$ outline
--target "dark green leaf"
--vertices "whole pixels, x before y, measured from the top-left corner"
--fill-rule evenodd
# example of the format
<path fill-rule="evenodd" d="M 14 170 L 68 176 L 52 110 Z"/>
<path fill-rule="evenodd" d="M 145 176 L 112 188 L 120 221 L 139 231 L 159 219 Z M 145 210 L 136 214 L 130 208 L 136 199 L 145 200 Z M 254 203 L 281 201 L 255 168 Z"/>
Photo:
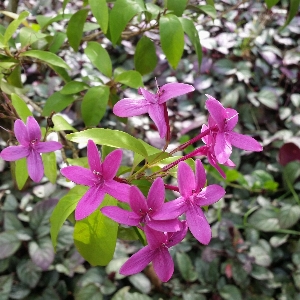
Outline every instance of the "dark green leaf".
<path fill-rule="evenodd" d="M 149 73 L 154 70 L 155 66 L 156 68 L 157 60 L 156 51 L 154 43 L 147 37 L 143 36 L 139 41 L 136 47 L 136 49 L 134 57 L 134 61 L 135 69 L 140 73 L 143 75 Z"/>
<path fill-rule="evenodd" d="M 288 16 L 286 21 L 282 28 L 281 29 L 281 30 L 285 28 L 291 21 L 296 15 L 299 11 L 300 0 L 290 0 L 289 3 L 290 3 Z"/>
<path fill-rule="evenodd" d="M 45 105 L 43 109 L 43 116 L 48 116 L 53 112 L 59 112 L 61 111 L 73 102 L 76 99 L 72 96 L 74 95 L 63 95 L 59 92 L 55 92 L 48 98 Z"/>
<path fill-rule="evenodd" d="M 42 153 L 42 160 L 44 165 L 44 169 L 45 175 L 49 180 L 50 182 L 54 184 L 56 183 L 57 175 L 57 169 L 56 156 L 54 152 L 49 152 L 51 153 Z"/>
<path fill-rule="evenodd" d="M 9 84 L 15 87 L 19 88 L 23 88 L 23 84 L 21 78 L 21 65 L 16 65 L 13 69 L 11 73 L 6 79 Z"/>
<path fill-rule="evenodd" d="M 67 82 L 71 81 L 71 79 L 66 70 L 63 68 L 55 66 L 52 65 L 51 67 L 64 81 L 64 82 L 68 83 Z"/>
<path fill-rule="evenodd" d="M 266 268 L 265 267 L 253 264 L 253 268 L 251 272 L 251 276 L 256 279 L 259 280 L 265 280 L 272 279 L 274 277 L 272 272 L 270 271 Z"/>
<path fill-rule="evenodd" d="M 38 267 L 31 261 L 29 260 L 22 260 L 17 266 L 17 273 L 18 277 L 21 281 L 22 282 L 32 288 L 36 287 L 40 279 L 42 274 Z"/>
<path fill-rule="evenodd" d="M 236 286 L 232 285 L 224 285 L 219 292 L 223 299 L 230 300 L 243 300 L 241 292 Z"/>
<path fill-rule="evenodd" d="M 160 17 L 159 29 L 160 33 L 161 43 L 162 49 L 166 56 L 171 66 L 172 66 L 175 70 L 180 60 L 183 52 L 184 46 L 184 32 L 181 24 L 177 16 L 170 14 Z"/>
<path fill-rule="evenodd" d="M 180 0 L 182 1 L 174 0 L 167 0 L 167 9 L 172 11 L 176 16 L 181 17 L 186 7 L 188 1 L 186 0 Z"/>
<path fill-rule="evenodd" d="M 74 242 L 77 249 L 80 254 L 93 266 L 98 265 L 107 265 L 111 260 L 113 256 L 116 244 L 118 227 L 118 224 L 102 214 L 99 208 L 90 215 L 84 219 L 76 222 L 75 226 L 74 235 Z M 101 203 L 101 207 L 110 205 L 116 205 L 118 201 L 108 195 L 106 195 L 102 204 Z"/>
<path fill-rule="evenodd" d="M 193 267 L 192 262 L 189 256 L 185 253 L 177 252 L 176 255 L 176 259 L 178 266 L 180 272 L 184 280 L 188 282 L 192 282 L 196 280 L 197 278 L 197 274 Z"/>
<path fill-rule="evenodd" d="M 8 275 L 0 276 L 0 299 L 3 300 L 7 300 L 9 299 L 9 295 L 12 287 L 13 279 L 12 274 Z"/>
<path fill-rule="evenodd" d="M 280 229 L 278 217 L 278 214 L 273 208 L 269 207 L 263 207 L 252 214 L 249 219 L 249 223 L 255 228 L 264 232 L 271 232 Z"/>
<path fill-rule="evenodd" d="M 19 220 L 14 212 L 5 212 L 4 215 L 4 229 L 5 231 L 12 230 L 20 230 L 24 228 L 20 220 Z"/>
<path fill-rule="evenodd" d="M 101 28 L 104 34 L 106 34 L 108 28 L 108 24 L 109 18 L 108 9 L 106 0 L 89 0 L 90 7 L 93 14 Z"/>
<path fill-rule="evenodd" d="M 151 290 L 151 282 L 147 276 L 142 273 L 138 273 L 138 274 L 131 275 L 129 278 L 129 280 L 134 287 L 141 292 L 145 294 L 148 294 Z"/>
<path fill-rule="evenodd" d="M 69 81 L 60 91 L 60 93 L 63 95 L 75 94 L 80 92 L 89 88 L 89 87 L 86 83 L 77 81 Z"/>
<path fill-rule="evenodd" d="M 49 49 L 50 52 L 54 53 L 58 52 L 58 51 L 64 42 L 66 38 L 66 34 L 62 32 L 56 32 L 54 37 L 50 44 Z"/>
<path fill-rule="evenodd" d="M 24 100 L 19 96 L 16 94 L 12 93 L 11 96 L 12 103 L 19 116 L 25 124 L 26 123 L 27 119 L 28 116 L 32 116 L 32 114 Z"/>
<path fill-rule="evenodd" d="M 279 217 L 279 222 L 280 228 L 285 229 L 289 228 L 296 224 L 299 221 L 300 217 L 300 209 L 299 205 L 289 205 L 287 204 L 281 208 L 279 214 L 278 219 Z"/>
<path fill-rule="evenodd" d="M 75 300 L 81 300 L 85 299 L 94 300 L 102 300 L 103 298 L 103 296 L 101 290 L 99 286 L 94 284 L 90 284 L 80 288 L 75 294 Z"/>
<path fill-rule="evenodd" d="M 109 95 L 110 90 L 108 86 L 97 86 L 89 89 L 85 95 L 82 102 L 81 109 L 82 117 L 84 122 L 86 126 L 97 126 L 103 117 L 106 111 Z"/>
<path fill-rule="evenodd" d="M 129 21 L 137 14 L 145 10 L 145 6 L 144 1 L 140 0 L 117 0 L 114 5 L 113 8 L 110 13 L 109 26 L 109 31 L 111 36 L 111 40 L 113 44 L 116 44 L 122 32 L 125 28 Z"/>
<path fill-rule="evenodd" d="M 135 292 L 131 293 L 130 291 L 129 293 L 130 286 L 125 286 L 116 293 L 112 298 L 112 300 L 149 300 L 153 299 L 149 297 L 149 296 Z"/>
<path fill-rule="evenodd" d="M 278 101 L 279 101 L 278 97 L 275 93 L 275 92 L 270 91 L 270 89 L 266 88 L 262 88 L 258 94 L 257 95 L 257 99 L 263 104 L 269 108 L 276 110 L 278 109 Z"/>
<path fill-rule="evenodd" d="M 0 234 L 0 259 L 3 259 L 9 257 L 15 253 L 19 248 L 21 244 L 21 243 L 18 237 L 18 231 L 14 230 L 8 230 L 10 231 L 5 231 L 1 233 Z"/>
<path fill-rule="evenodd" d="M 74 49 L 75 52 L 77 52 L 82 38 L 83 28 L 88 12 L 88 10 L 86 9 L 82 9 L 73 14 L 69 21 L 67 28 L 67 35 L 70 46 Z"/>

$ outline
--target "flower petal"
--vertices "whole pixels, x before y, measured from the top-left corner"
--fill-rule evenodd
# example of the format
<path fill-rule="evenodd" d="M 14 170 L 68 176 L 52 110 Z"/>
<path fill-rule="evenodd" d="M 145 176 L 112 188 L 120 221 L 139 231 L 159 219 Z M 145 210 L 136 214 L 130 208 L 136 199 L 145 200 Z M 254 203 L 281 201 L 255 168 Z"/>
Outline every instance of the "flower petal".
<path fill-rule="evenodd" d="M 170 83 L 163 85 L 159 90 L 159 102 L 157 103 L 161 104 L 172 98 L 174 98 L 191 92 L 195 90 L 195 89 L 192 85 L 180 83 Z"/>
<path fill-rule="evenodd" d="M 185 237 L 187 233 L 188 227 L 186 220 L 182 221 L 181 222 L 181 230 L 177 232 L 172 233 L 168 233 L 167 235 L 168 239 L 167 247 L 169 248 L 181 242 Z"/>
<path fill-rule="evenodd" d="M 116 206 L 106 206 L 101 209 L 101 211 L 104 215 L 121 224 L 127 225 L 130 226 L 136 226 L 138 225 L 140 221 L 140 217 L 133 212 L 127 211 L 120 208 Z"/>
<path fill-rule="evenodd" d="M 210 185 L 203 189 L 194 199 L 195 203 L 200 206 L 205 206 L 210 205 L 218 201 L 224 196 L 226 192 L 225 191 L 221 186 L 214 184 L 212 185 Z"/>
<path fill-rule="evenodd" d="M 37 152 L 35 150 L 31 149 L 29 154 L 27 157 L 27 164 L 29 177 L 35 182 L 39 182 L 42 178 L 44 173 L 44 169 L 42 160 L 41 155 Z"/>
<path fill-rule="evenodd" d="M 27 124 L 26 122 L 27 128 L 27 129 L 29 141 L 35 140 L 40 141 L 41 137 L 41 132 L 40 127 L 38 123 L 35 119 L 34 117 L 30 116 L 27 119 Z"/>
<path fill-rule="evenodd" d="M 100 187 L 95 186 L 90 188 L 79 201 L 76 207 L 75 212 L 75 218 L 76 220 L 80 220 L 88 216 L 92 213 L 99 207 L 103 200 L 105 194 L 102 188 Z"/>
<path fill-rule="evenodd" d="M 206 245 L 210 242 L 212 234 L 211 231 L 210 225 L 209 225 L 203 212 L 200 207 L 191 204 L 186 212 L 186 219 L 190 230 L 194 237 L 201 243 Z"/>
<path fill-rule="evenodd" d="M 222 104 L 217 100 L 211 96 L 209 95 L 205 95 L 209 98 L 205 103 L 208 110 L 211 116 L 217 124 L 219 128 L 220 131 L 223 131 L 225 124 L 226 115 L 226 111 Z"/>
<path fill-rule="evenodd" d="M 28 156 L 30 152 L 28 147 L 25 147 L 21 145 L 17 146 L 10 146 L 4 149 L 0 154 L 0 156 L 3 160 L 8 161 L 14 161 Z"/>
<path fill-rule="evenodd" d="M 16 138 L 20 144 L 24 146 L 28 146 L 30 142 L 26 126 L 22 120 L 19 119 L 15 121 L 14 126 L 14 131 Z"/>
<path fill-rule="evenodd" d="M 238 121 L 238 112 L 236 110 L 229 108 L 227 108 L 225 109 L 226 113 L 226 124 L 227 122 L 226 129 L 228 131 L 232 131 L 232 130 L 236 125 Z"/>
<path fill-rule="evenodd" d="M 214 148 L 215 154 L 217 161 L 221 164 L 225 163 L 229 158 L 232 152 L 232 147 L 228 140 L 227 140 L 226 136 L 224 132 L 218 132 L 216 136 L 216 140 Z"/>
<path fill-rule="evenodd" d="M 135 274 L 140 272 L 152 261 L 155 256 L 156 252 L 156 250 L 152 250 L 149 246 L 146 246 L 130 257 L 123 265 L 120 269 L 119 273 L 123 275 L 130 275 Z"/>
<path fill-rule="evenodd" d="M 205 144 L 209 145 L 209 136 L 211 135 L 207 135 L 203 137 L 202 140 Z M 205 124 L 203 124 L 201 128 L 201 133 L 202 133 L 208 129 L 210 128 Z"/>
<path fill-rule="evenodd" d="M 195 189 L 196 188 L 195 179 L 194 173 L 188 164 L 184 162 L 180 162 L 178 165 L 177 180 L 180 193 L 183 197 L 187 197 L 191 195 Z"/>
<path fill-rule="evenodd" d="M 123 183 L 120 183 L 114 180 L 109 180 L 111 181 L 105 181 L 104 185 L 103 189 L 104 187 L 105 192 L 118 200 L 122 202 L 130 203 L 129 202 L 129 198 L 130 198 L 129 194 L 130 188 L 131 186 L 127 184 Z"/>
<path fill-rule="evenodd" d="M 169 219 L 167 220 L 151 220 L 147 222 L 147 226 L 148 226 L 154 230 L 158 231 L 167 232 L 173 232 L 180 231 L 181 229 L 181 222 L 177 219 Z"/>
<path fill-rule="evenodd" d="M 155 104 L 153 104 L 149 106 L 149 108 L 148 112 L 151 119 L 152 119 L 156 126 L 159 132 L 160 138 L 164 138 L 166 136 L 167 130 L 167 121 L 165 118 L 164 113 L 164 109 L 163 105 Z"/>
<path fill-rule="evenodd" d="M 78 166 L 70 166 L 63 168 L 60 170 L 61 174 L 67 178 L 75 183 L 87 186 L 93 186 L 95 183 L 95 177 L 91 170 Z"/>
<path fill-rule="evenodd" d="M 176 199 L 165 203 L 164 203 L 160 210 L 156 212 L 152 215 L 152 218 L 156 220 L 165 220 L 174 219 L 178 217 L 184 213 L 186 211 L 187 207 L 184 197 L 180 197 Z"/>
<path fill-rule="evenodd" d="M 174 270 L 174 264 L 171 256 L 167 248 L 163 247 L 162 247 L 154 254 L 156 254 L 154 258 L 153 259 L 153 267 L 157 275 L 162 282 L 166 282 L 172 277 Z"/>
<path fill-rule="evenodd" d="M 148 244 L 151 249 L 155 249 L 160 248 L 163 243 L 167 243 L 167 235 L 162 232 L 151 229 L 149 226 L 146 226 L 144 231 L 145 231 L 146 236 Z"/>
<path fill-rule="evenodd" d="M 113 108 L 113 113 L 118 116 L 121 117 L 129 117 L 136 116 L 147 113 L 149 105 L 150 105 L 148 101 L 144 99 L 139 100 L 135 100 L 128 98 L 124 98 L 116 103 Z"/>
<path fill-rule="evenodd" d="M 149 104 L 150 103 L 157 103 L 157 98 L 158 98 L 157 94 L 154 94 L 146 90 L 147 89 L 140 88 L 139 90 L 139 94 L 142 94 Z"/>
<path fill-rule="evenodd" d="M 102 175 L 102 170 L 101 163 L 100 154 L 98 150 L 96 145 L 93 140 L 88 140 L 87 149 L 87 153 L 88 161 L 90 168 L 91 172 L 95 171 L 100 172 Z"/>
<path fill-rule="evenodd" d="M 120 166 L 122 158 L 123 152 L 121 149 L 117 149 L 108 154 L 104 160 L 102 164 L 102 174 L 104 179 L 107 180 L 111 180 L 115 177 L 118 170 Z"/>
<path fill-rule="evenodd" d="M 161 178 L 157 178 L 153 183 L 151 187 L 150 188 L 147 199 L 147 203 L 149 208 L 151 208 L 154 213 L 157 211 L 159 211 L 163 204 L 165 199 L 165 190 L 163 181 Z"/>
<path fill-rule="evenodd" d="M 258 152 L 263 150 L 263 147 L 253 138 L 249 136 L 241 134 L 234 132 L 230 132 L 227 137 L 231 144 L 236 147 L 244 150 L 251 151 L 256 151 Z"/>
<path fill-rule="evenodd" d="M 226 178 L 226 176 L 224 172 L 217 163 L 217 162 L 215 158 L 214 154 L 210 153 L 209 151 L 207 154 L 207 156 L 208 162 L 218 171 L 223 178 Z"/>
<path fill-rule="evenodd" d="M 50 152 L 58 150 L 62 148 L 62 144 L 58 142 L 54 141 L 49 141 L 45 142 L 39 142 L 35 147 L 36 151 L 40 153 L 43 153 Z"/>
<path fill-rule="evenodd" d="M 130 189 L 130 196 L 129 203 L 132 210 L 138 215 L 142 215 L 142 214 L 147 212 L 148 211 L 148 207 L 145 196 L 142 193 L 136 186 L 131 186 Z"/>
<path fill-rule="evenodd" d="M 206 175 L 205 170 L 202 163 L 199 159 L 196 160 L 195 169 L 195 178 L 196 192 L 199 192 L 204 186 L 206 182 Z"/>

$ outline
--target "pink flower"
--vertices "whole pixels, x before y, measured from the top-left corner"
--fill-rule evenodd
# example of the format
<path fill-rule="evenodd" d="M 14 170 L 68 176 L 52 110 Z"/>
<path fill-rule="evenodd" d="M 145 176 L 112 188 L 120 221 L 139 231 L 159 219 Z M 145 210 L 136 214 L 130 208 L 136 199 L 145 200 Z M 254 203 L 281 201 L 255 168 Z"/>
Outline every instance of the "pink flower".
<path fill-rule="evenodd" d="M 121 224 L 132 226 L 137 226 L 142 229 L 148 226 L 153 229 L 158 231 L 173 232 L 181 230 L 181 222 L 176 219 L 171 219 L 167 213 L 161 216 L 160 220 L 156 220 L 156 216 L 165 204 L 164 205 L 165 196 L 165 192 L 163 180 L 161 178 L 157 178 L 153 183 L 149 191 L 148 195 L 148 199 L 146 199 L 139 189 L 133 185 L 130 189 L 129 200 L 129 204 L 132 210 L 132 211 L 124 210 L 116 206 L 108 206 L 101 209 L 101 212 L 108 217 Z"/>
<path fill-rule="evenodd" d="M 163 85 L 158 91 L 155 95 L 142 88 L 139 89 L 139 93 L 141 93 L 145 99 L 135 100 L 128 98 L 124 98 L 117 102 L 113 109 L 114 114 L 120 117 L 130 117 L 148 113 L 151 119 L 153 120 L 157 127 L 161 138 L 165 137 L 167 133 L 168 120 L 166 118 L 164 111 L 164 103 L 172 98 L 177 97 L 190 92 L 194 91 L 194 87 L 190 85 L 186 84 L 178 83 L 171 83 Z"/>
<path fill-rule="evenodd" d="M 62 148 L 62 144 L 58 142 L 53 141 L 41 142 L 41 131 L 39 126 L 36 120 L 32 116 L 28 116 L 26 126 L 23 121 L 19 119 L 15 121 L 14 126 L 14 131 L 16 138 L 21 145 L 15 146 L 10 146 L 6 148 L 1 152 L 0 156 L 3 160 L 10 161 L 15 161 L 20 159 L 26 157 L 29 176 L 35 182 L 39 182 L 42 178 L 44 173 L 44 169 L 42 159 L 40 153 L 45 153 L 54 151 L 58 150 Z"/>
<path fill-rule="evenodd" d="M 210 114 L 209 119 L 209 126 L 202 129 L 211 128 L 211 134 L 213 137 L 211 141 L 214 141 L 214 145 L 213 147 L 215 156 L 217 161 L 221 164 L 228 163 L 228 159 L 232 152 L 232 145 L 236 147 L 244 150 L 253 151 L 262 151 L 262 147 L 256 140 L 249 136 L 243 135 L 232 131 L 236 125 L 238 121 L 238 114 L 236 110 L 229 108 L 225 109 L 220 102 L 211 96 L 209 95 L 205 95 L 209 98 L 206 102 L 206 106 Z"/>
<path fill-rule="evenodd" d="M 164 233 L 156 231 L 147 226 L 145 229 L 146 237 L 149 244 L 143 248 L 139 251 L 130 257 L 120 269 L 120 274 L 126 275 L 130 275 L 135 274 L 141 272 L 152 260 L 154 270 L 161 281 L 166 282 L 170 279 L 174 271 L 174 264 L 171 256 L 168 250 L 171 247 L 181 242 L 186 235 L 187 229 L 186 222 L 182 220 L 182 228 L 180 231 L 173 233 Z"/>
<path fill-rule="evenodd" d="M 101 162 L 98 150 L 95 144 L 92 140 L 88 140 L 87 153 L 90 170 L 79 166 L 71 166 L 61 169 L 61 174 L 70 180 L 78 184 L 89 186 L 89 189 L 80 200 L 75 210 L 75 219 L 80 220 L 88 216 L 99 207 L 106 193 L 121 201 L 128 202 L 129 200 L 129 190 L 130 186 L 126 184 L 117 182 L 113 179 L 117 172 L 121 162 L 122 156 L 122 150 L 118 149 L 111 152 L 101 164 Z"/>
<path fill-rule="evenodd" d="M 167 212 L 168 212 L 170 218 L 179 216 L 185 212 L 186 216 L 186 220 L 190 230 L 193 235 L 201 244 L 209 244 L 212 235 L 210 226 L 206 219 L 205 215 L 200 207 L 209 205 L 215 203 L 225 195 L 225 190 L 220 186 L 215 184 L 204 187 L 206 180 L 205 170 L 200 160 L 196 160 L 195 170 L 195 175 L 187 163 L 181 161 L 178 165 L 177 177 L 179 190 L 181 196 L 173 201 L 167 202 L 164 208 L 161 212 L 162 215 Z M 155 217 L 160 220 L 160 214 Z"/>

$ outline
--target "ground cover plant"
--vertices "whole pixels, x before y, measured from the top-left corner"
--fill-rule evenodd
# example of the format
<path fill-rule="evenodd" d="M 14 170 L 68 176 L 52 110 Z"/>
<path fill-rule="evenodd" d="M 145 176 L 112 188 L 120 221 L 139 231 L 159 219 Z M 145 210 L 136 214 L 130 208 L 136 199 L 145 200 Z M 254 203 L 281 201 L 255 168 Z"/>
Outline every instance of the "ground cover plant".
<path fill-rule="evenodd" d="M 112 2 L 92 0 L 88 1 L 46 1 L 42 4 L 35 1 L 6 1 L 1 5 L 0 46 L 1 129 L 0 178 L 0 299 L 176 299 L 298 299 L 300 286 L 299 202 L 299 109 L 300 105 L 299 66 L 300 59 L 298 1 L 176 1 L 156 2 L 119 0 Z"/>

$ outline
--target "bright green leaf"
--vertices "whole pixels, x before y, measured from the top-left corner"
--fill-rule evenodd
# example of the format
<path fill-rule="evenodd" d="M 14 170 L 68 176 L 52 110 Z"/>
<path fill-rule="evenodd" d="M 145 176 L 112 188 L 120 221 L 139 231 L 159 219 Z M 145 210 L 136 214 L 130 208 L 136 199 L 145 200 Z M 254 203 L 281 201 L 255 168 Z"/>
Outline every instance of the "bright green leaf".
<path fill-rule="evenodd" d="M 75 94 L 80 92 L 89 88 L 89 87 L 86 83 L 77 81 L 69 81 L 60 91 L 60 93 L 64 95 Z"/>
<path fill-rule="evenodd" d="M 208 5 L 201 5 L 197 6 L 200 10 L 206 14 L 214 19 L 217 17 L 216 8 L 215 10 L 214 6 Z"/>
<path fill-rule="evenodd" d="M 133 88 L 138 88 L 142 86 L 143 86 L 143 84 L 142 77 L 140 73 L 136 71 L 130 70 L 131 71 L 126 71 L 120 74 L 115 77 L 115 81 L 126 85 Z"/>
<path fill-rule="evenodd" d="M 22 53 L 19 55 L 22 56 L 33 57 L 38 59 L 50 65 L 50 68 L 52 65 L 68 69 L 70 69 L 70 68 L 66 62 L 65 64 L 65 61 L 53 53 L 40 50 L 30 50 Z"/>
<path fill-rule="evenodd" d="M 66 83 L 71 81 L 71 79 L 67 72 L 64 68 L 52 65 L 51 67 Z"/>
<path fill-rule="evenodd" d="M 32 116 L 32 114 L 24 100 L 19 96 L 16 94 L 12 93 L 11 96 L 12 103 L 14 107 L 20 118 L 21 118 L 24 123 L 26 123 L 27 119 L 27 117 Z"/>
<path fill-rule="evenodd" d="M 80 254 L 93 266 L 98 265 L 106 265 L 110 262 L 113 257 L 114 252 L 117 238 L 118 224 L 102 214 L 99 208 L 90 215 L 84 219 L 76 222 L 74 232 L 74 242 L 77 249 Z M 117 204 L 117 200 L 110 196 L 106 195 L 103 202 L 101 206 L 113 206 Z"/>
<path fill-rule="evenodd" d="M 43 38 L 47 36 L 48 35 L 38 32 L 37 32 L 31 28 L 25 27 L 24 27 L 20 29 L 19 37 L 20 37 L 21 46 L 22 48 L 26 46 L 30 45 L 38 40 Z"/>
<path fill-rule="evenodd" d="M 65 14 L 61 13 L 63 14 L 59 14 L 54 17 L 47 17 L 43 15 L 40 15 L 36 16 L 36 19 L 41 28 L 44 29 L 49 25 L 55 22 L 60 22 L 58 21 L 70 19 L 73 15 L 74 14 Z"/>
<path fill-rule="evenodd" d="M 101 28 L 104 34 L 106 34 L 108 28 L 108 24 L 109 18 L 108 9 L 106 0 L 89 0 L 90 7 L 93 14 Z"/>
<path fill-rule="evenodd" d="M 57 242 L 58 232 L 59 234 L 60 229 L 69 216 L 75 209 L 77 205 L 78 202 L 86 192 L 88 189 L 88 187 L 77 185 L 68 192 L 65 196 L 60 199 L 58 203 L 54 209 L 50 218 L 50 232 L 52 243 L 54 248 L 56 248 Z"/>
<path fill-rule="evenodd" d="M 88 42 L 87 46 L 84 50 L 85 54 L 86 54 L 94 66 L 102 73 L 106 76 L 110 78 L 112 75 L 112 65 L 110 57 L 106 50 L 102 47 L 100 43 L 94 42 Z"/>
<path fill-rule="evenodd" d="M 9 84 L 15 87 L 19 88 L 23 88 L 23 84 L 21 78 L 21 73 L 22 69 L 20 64 L 14 67 L 11 73 L 6 79 Z"/>
<path fill-rule="evenodd" d="M 43 153 L 42 156 L 42 160 L 43 160 L 45 176 L 48 178 L 51 183 L 55 184 L 56 182 L 57 175 L 57 171 L 56 156 L 54 152 L 49 152 L 51 153 Z"/>
<path fill-rule="evenodd" d="M 176 68 L 181 58 L 183 52 L 184 46 L 184 32 L 181 24 L 177 16 L 170 14 L 160 17 L 160 22 L 159 27 L 161 42 L 162 49 L 166 56 L 169 62 L 173 69 L 177 69 Z"/>
<path fill-rule="evenodd" d="M 265 1 L 267 5 L 268 9 L 270 9 L 280 1 L 278 0 L 265 0 Z"/>
<path fill-rule="evenodd" d="M 143 75 L 149 73 L 154 70 L 157 64 L 157 58 L 155 46 L 153 42 L 147 37 L 143 36 L 139 41 L 136 47 L 136 49 L 134 57 L 134 61 L 135 69 L 140 73 Z"/>
<path fill-rule="evenodd" d="M 103 117 L 106 111 L 109 95 L 110 90 L 108 86 L 97 86 L 89 89 L 85 95 L 82 102 L 81 109 L 82 117 L 84 122 L 86 126 L 97 126 L 100 121 Z"/>
<path fill-rule="evenodd" d="M 19 190 L 21 190 L 24 186 L 27 180 L 29 175 L 28 176 L 27 163 L 26 158 L 25 158 L 15 161 L 15 176 L 17 185 Z"/>
<path fill-rule="evenodd" d="M 56 131 L 74 131 L 72 132 L 78 131 L 68 123 L 62 116 L 58 115 L 54 115 L 52 118 L 53 124 L 54 122 L 54 128 L 52 128 Z"/>
<path fill-rule="evenodd" d="M 77 143 L 87 143 L 90 138 L 97 144 L 102 145 L 112 146 L 111 147 L 127 149 L 132 151 L 138 153 L 144 157 L 147 157 L 147 152 L 145 148 L 141 142 L 137 139 L 130 135 L 126 133 L 121 131 L 108 129 L 97 128 L 90 129 L 75 133 L 68 134 L 66 137 L 70 140 Z"/>
<path fill-rule="evenodd" d="M 167 9 L 172 11 L 175 15 L 179 17 L 182 16 L 183 13 L 186 7 L 188 1 L 187 0 L 183 0 L 177 1 L 179 0 L 167 0 Z"/>
<path fill-rule="evenodd" d="M 83 28 L 88 12 L 88 10 L 86 9 L 82 9 L 73 14 L 69 21 L 67 28 L 67 35 L 70 46 L 74 49 L 75 52 L 77 52 L 82 38 Z"/>
<path fill-rule="evenodd" d="M 59 52 L 58 51 L 64 42 L 66 38 L 66 34 L 62 32 L 56 32 L 55 35 L 52 40 L 49 46 L 49 51 L 53 53 Z"/>
<path fill-rule="evenodd" d="M 61 111 L 69 105 L 75 100 L 73 96 L 71 95 L 63 95 L 59 92 L 55 92 L 48 98 L 43 110 L 42 114 L 44 115 L 42 116 L 49 116 L 53 111 L 55 112 L 59 112 Z"/>
<path fill-rule="evenodd" d="M 290 0 L 290 5 L 287 19 L 285 23 L 281 28 L 281 30 L 285 28 L 291 21 L 296 15 L 299 11 L 300 0 Z"/>
<path fill-rule="evenodd" d="M 110 13 L 109 25 L 109 29 L 111 37 L 112 44 L 116 44 L 122 32 L 125 28 L 129 21 L 137 14 L 145 10 L 145 6 L 144 1 L 140 0 L 117 0 L 114 5 L 113 8 Z"/>

